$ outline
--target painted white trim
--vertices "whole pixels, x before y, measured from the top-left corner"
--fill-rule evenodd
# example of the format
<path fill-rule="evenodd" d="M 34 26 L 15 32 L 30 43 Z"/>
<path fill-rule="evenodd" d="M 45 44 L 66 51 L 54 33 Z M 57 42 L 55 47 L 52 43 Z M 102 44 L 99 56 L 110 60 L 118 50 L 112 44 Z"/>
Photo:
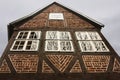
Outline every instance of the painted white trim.
<path fill-rule="evenodd" d="M 64 20 L 64 18 L 63 13 L 49 13 L 49 20 Z"/>
<path fill-rule="evenodd" d="M 96 52 L 109 52 L 109 50 L 103 41 L 93 41 L 94 46 L 96 49 L 95 53 Z M 95 42 L 99 43 L 98 44 L 102 43 L 102 44 L 106 50 L 103 51 L 103 50 L 98 51 L 95 45 Z M 99 47 L 101 46 L 100 44 Z"/>
<path fill-rule="evenodd" d="M 10 47 L 10 51 L 36 51 L 38 50 L 39 42 L 39 40 L 19 40 L 15 40 L 11 48 Z M 32 41 L 33 44 L 33 41 L 36 41 L 37 42 L 36 46 L 37 46 L 35 50 L 31 50 L 30 48 L 30 50 L 26 50 L 27 45 L 28 41 Z M 19 49 L 13 50 L 13 48 L 15 45 L 16 41 L 25 41 L 25 42 L 22 49 L 20 50 Z M 19 45 L 18 44 L 18 46 L 19 46 Z"/>

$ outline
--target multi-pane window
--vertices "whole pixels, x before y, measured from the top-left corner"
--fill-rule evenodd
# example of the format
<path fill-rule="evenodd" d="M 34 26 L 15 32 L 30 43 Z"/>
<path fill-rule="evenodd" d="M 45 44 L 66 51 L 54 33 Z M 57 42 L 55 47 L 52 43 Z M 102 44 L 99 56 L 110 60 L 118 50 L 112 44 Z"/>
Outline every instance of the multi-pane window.
<path fill-rule="evenodd" d="M 108 52 L 109 50 L 102 40 L 102 39 L 99 34 L 95 31 L 87 31 L 89 32 L 85 31 L 78 31 L 76 32 L 75 33 L 76 37 L 78 41 L 80 48 L 82 52 Z"/>
<path fill-rule="evenodd" d="M 69 52 L 73 52 L 74 51 L 72 41 L 71 42 L 72 39 L 70 33 L 71 32 L 65 31 L 47 31 L 46 34 L 45 48 L 45 51 L 58 51 L 65 52 L 63 51 Z"/>
<path fill-rule="evenodd" d="M 38 49 L 39 41 L 41 33 L 41 31 L 20 31 L 17 36 L 10 50 L 13 51 L 37 51 Z"/>

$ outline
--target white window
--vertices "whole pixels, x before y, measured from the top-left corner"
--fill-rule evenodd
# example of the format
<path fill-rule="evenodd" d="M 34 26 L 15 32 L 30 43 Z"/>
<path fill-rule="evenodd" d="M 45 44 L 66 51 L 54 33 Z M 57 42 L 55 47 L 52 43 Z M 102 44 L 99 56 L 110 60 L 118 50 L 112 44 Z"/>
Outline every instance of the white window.
<path fill-rule="evenodd" d="M 47 31 L 46 34 L 46 39 L 55 39 L 53 40 L 58 39 L 58 31 Z"/>
<path fill-rule="evenodd" d="M 106 46 L 103 41 L 93 41 L 95 49 L 96 49 L 96 52 L 108 52 L 109 50 Z"/>
<path fill-rule="evenodd" d="M 29 35 L 29 39 L 40 39 L 41 33 L 40 31 L 31 31 Z"/>
<path fill-rule="evenodd" d="M 16 50 L 22 51 L 24 48 L 26 41 L 24 40 L 15 40 L 11 48 L 12 51 L 18 51 Z"/>
<path fill-rule="evenodd" d="M 49 13 L 49 19 L 56 20 L 64 20 L 63 13 Z"/>
<path fill-rule="evenodd" d="M 79 45 L 81 49 L 82 52 L 94 52 L 95 50 L 94 46 L 92 42 L 93 41 L 79 41 Z"/>
<path fill-rule="evenodd" d="M 28 42 L 27 40 L 27 45 L 24 46 L 26 46 L 24 50 L 29 51 L 34 51 L 38 50 L 39 40 L 29 40 Z"/>
<path fill-rule="evenodd" d="M 84 52 L 108 52 L 109 50 L 102 40 L 102 39 L 98 33 L 99 32 L 93 31 L 79 31 L 75 32 L 76 37 L 78 41 L 80 48 L 81 51 Z"/>
<path fill-rule="evenodd" d="M 59 39 L 64 40 L 71 40 L 71 37 L 70 32 L 61 31 L 60 33 L 59 31 Z"/>
<path fill-rule="evenodd" d="M 39 40 L 41 35 L 41 31 L 20 31 L 17 36 L 10 50 L 13 51 L 37 51 L 38 50 Z"/>
<path fill-rule="evenodd" d="M 41 31 L 20 31 L 17 36 L 16 39 L 40 39 L 41 33 Z"/>
<path fill-rule="evenodd" d="M 39 40 L 15 40 L 11 48 L 12 51 L 36 51 L 38 48 Z"/>
<path fill-rule="evenodd" d="M 15 38 L 18 39 L 27 39 L 29 32 L 30 31 L 21 31 L 17 34 L 19 35 Z"/>
<path fill-rule="evenodd" d="M 65 52 L 69 51 L 67 52 L 72 51 L 74 51 L 72 43 L 72 41 L 60 41 L 60 47 L 59 47 L 61 52 L 62 50 L 64 52 L 65 50 Z"/>
<path fill-rule="evenodd" d="M 100 36 L 97 32 L 88 32 L 89 36 L 90 36 L 91 40 L 102 40 Z"/>
<path fill-rule="evenodd" d="M 74 51 L 72 42 L 71 39 L 72 41 L 71 37 L 70 32 L 66 31 L 47 31 L 46 34 L 45 48 L 45 51 L 58 51 L 65 52 L 63 51 L 69 52 L 73 52 Z"/>
<path fill-rule="evenodd" d="M 83 31 L 84 32 L 80 31 L 79 32 L 75 32 L 77 39 L 78 40 L 90 40 L 90 38 L 87 32 Z"/>
<path fill-rule="evenodd" d="M 46 44 L 45 47 L 45 51 L 58 51 L 59 50 L 58 41 L 56 40 L 46 40 L 45 43 Z"/>

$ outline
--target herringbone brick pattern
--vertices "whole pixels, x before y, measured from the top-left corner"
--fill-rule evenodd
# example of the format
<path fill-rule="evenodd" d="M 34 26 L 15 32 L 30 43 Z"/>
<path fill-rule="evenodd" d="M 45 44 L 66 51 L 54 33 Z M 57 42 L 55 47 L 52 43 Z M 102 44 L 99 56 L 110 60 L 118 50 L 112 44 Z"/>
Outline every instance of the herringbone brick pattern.
<path fill-rule="evenodd" d="M 73 56 L 71 55 L 47 55 L 47 57 L 50 61 L 59 71 L 64 72 L 65 70 L 66 69 L 73 58 Z"/>

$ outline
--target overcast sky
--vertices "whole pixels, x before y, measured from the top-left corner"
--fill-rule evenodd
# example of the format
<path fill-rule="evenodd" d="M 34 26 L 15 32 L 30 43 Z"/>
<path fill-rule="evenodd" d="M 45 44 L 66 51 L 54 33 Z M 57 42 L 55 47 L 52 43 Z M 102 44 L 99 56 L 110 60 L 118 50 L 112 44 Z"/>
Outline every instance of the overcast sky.
<path fill-rule="evenodd" d="M 118 54 L 120 55 L 120 0 L 0 0 L 0 37 L 0 55 L 2 54 L 6 46 L 8 41 L 7 36 L 7 25 L 11 22 L 15 20 L 25 16 L 37 10 L 42 8 L 55 1 L 61 3 L 66 6 L 69 7 L 78 12 L 81 12 L 90 17 L 104 24 L 105 26 L 102 30 L 102 32 L 105 37 L 109 42 Z"/>

